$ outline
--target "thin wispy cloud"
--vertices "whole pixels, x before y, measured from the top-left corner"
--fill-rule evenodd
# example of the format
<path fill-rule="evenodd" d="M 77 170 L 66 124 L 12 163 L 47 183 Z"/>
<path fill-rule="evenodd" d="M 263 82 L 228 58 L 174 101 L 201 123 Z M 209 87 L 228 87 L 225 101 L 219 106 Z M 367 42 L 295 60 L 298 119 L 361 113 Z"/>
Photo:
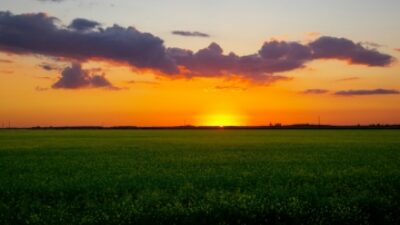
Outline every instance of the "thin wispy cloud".
<path fill-rule="evenodd" d="M 13 61 L 5 59 L 0 59 L 0 63 L 13 63 Z"/>
<path fill-rule="evenodd" d="M 329 90 L 323 89 L 308 89 L 301 92 L 303 94 L 325 94 L 329 92 Z"/>
<path fill-rule="evenodd" d="M 0 74 L 13 74 L 14 72 L 15 71 L 9 70 L 0 70 Z"/>
<path fill-rule="evenodd" d="M 35 88 L 36 91 L 40 92 L 49 90 L 49 88 L 37 86 Z"/>
<path fill-rule="evenodd" d="M 160 83 L 156 81 L 139 80 L 128 80 L 130 81 L 126 81 L 126 83 L 131 84 L 140 84 L 153 85 L 157 85 Z"/>
<path fill-rule="evenodd" d="M 349 90 L 339 91 L 335 92 L 335 95 L 345 96 L 370 95 L 391 95 L 400 94 L 400 91 L 391 89 L 384 89 L 378 88 L 380 89 L 376 89 L 366 90 L 368 89 L 362 90 Z"/>
<path fill-rule="evenodd" d="M 384 47 L 386 46 L 375 42 L 362 42 L 361 44 L 364 46 L 374 48 L 379 48 Z"/>
<path fill-rule="evenodd" d="M 359 80 L 362 78 L 358 77 L 347 77 L 345 78 L 338 79 L 335 81 L 340 82 L 352 81 Z"/>
<path fill-rule="evenodd" d="M 245 91 L 248 89 L 245 87 L 233 85 L 218 85 L 214 87 L 216 88 L 214 89 L 221 90 L 237 91 Z"/>
<path fill-rule="evenodd" d="M 35 78 L 40 79 L 47 80 L 51 80 L 54 78 L 47 76 L 35 76 Z"/>
<path fill-rule="evenodd" d="M 60 70 L 59 66 L 57 66 L 57 65 L 44 62 L 42 63 L 38 66 L 44 70 L 49 71 Z"/>
<path fill-rule="evenodd" d="M 210 35 L 208 34 L 196 31 L 188 31 L 177 30 L 170 32 L 175 35 L 190 37 L 210 37 Z"/>

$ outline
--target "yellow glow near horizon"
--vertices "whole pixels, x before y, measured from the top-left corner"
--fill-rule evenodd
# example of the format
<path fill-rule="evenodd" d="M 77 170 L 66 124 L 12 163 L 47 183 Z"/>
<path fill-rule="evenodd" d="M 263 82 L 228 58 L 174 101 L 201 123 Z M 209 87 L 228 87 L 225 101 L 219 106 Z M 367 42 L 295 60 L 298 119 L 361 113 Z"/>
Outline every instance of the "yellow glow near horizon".
<path fill-rule="evenodd" d="M 220 127 L 231 126 L 240 126 L 245 125 L 242 118 L 236 115 L 228 114 L 211 114 L 203 117 L 202 118 L 200 122 L 200 125 L 209 126 L 216 126 Z"/>

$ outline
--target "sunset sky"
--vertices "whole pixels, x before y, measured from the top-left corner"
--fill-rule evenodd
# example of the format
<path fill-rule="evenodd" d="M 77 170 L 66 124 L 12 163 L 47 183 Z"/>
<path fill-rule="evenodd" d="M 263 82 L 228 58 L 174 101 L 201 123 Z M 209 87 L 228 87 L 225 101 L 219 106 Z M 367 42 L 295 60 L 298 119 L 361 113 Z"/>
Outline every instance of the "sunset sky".
<path fill-rule="evenodd" d="M 113 126 L 126 125 L 149 126 L 202 125 L 224 126 L 231 125 L 253 125 L 315 123 L 321 118 L 321 123 L 341 125 L 383 123 L 400 124 L 400 0 L 338 0 L 332 1 L 310 0 L 150 0 L 0 0 L 0 125 L 24 127 L 37 126 Z"/>

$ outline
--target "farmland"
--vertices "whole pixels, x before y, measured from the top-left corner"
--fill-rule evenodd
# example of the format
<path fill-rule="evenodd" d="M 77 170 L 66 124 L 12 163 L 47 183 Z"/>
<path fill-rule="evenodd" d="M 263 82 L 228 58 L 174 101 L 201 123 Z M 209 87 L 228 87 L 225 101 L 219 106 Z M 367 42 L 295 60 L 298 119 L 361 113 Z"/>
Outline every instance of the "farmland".
<path fill-rule="evenodd" d="M 211 130 L 0 130 L 0 224 L 6 225 L 17 224 L 184 224 L 400 224 L 400 130 L 237 130 L 215 129 Z"/>

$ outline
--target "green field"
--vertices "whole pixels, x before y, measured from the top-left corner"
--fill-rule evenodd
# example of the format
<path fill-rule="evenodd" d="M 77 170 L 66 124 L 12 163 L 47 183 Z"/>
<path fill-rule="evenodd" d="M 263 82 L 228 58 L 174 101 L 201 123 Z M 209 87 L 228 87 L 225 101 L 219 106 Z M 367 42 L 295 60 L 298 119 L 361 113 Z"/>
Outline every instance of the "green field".
<path fill-rule="evenodd" d="M 220 130 L 0 130 L 0 224 L 47 224 L 51 225 L 82 224 L 286 224 L 400 224 L 400 130 Z"/>

